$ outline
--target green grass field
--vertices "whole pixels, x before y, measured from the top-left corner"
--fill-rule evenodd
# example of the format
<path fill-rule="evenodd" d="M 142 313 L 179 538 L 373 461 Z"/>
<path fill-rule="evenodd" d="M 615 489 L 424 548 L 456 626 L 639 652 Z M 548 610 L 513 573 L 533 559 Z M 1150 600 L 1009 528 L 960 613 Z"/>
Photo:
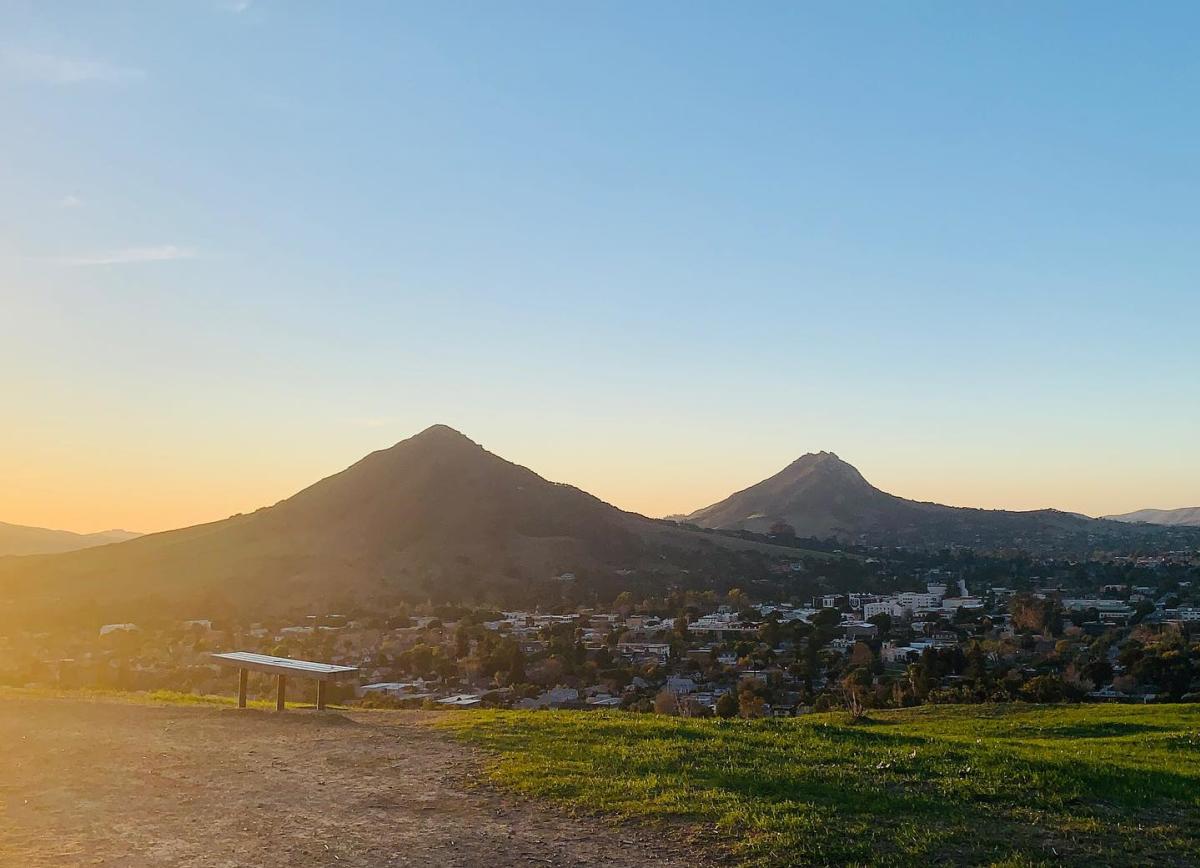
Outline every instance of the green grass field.
<path fill-rule="evenodd" d="M 695 720 L 621 713 L 473 712 L 449 715 L 440 723 L 461 738 L 494 752 L 488 773 L 499 786 L 579 808 L 646 820 L 681 820 L 718 833 L 740 862 L 751 865 L 914 865 L 931 863 L 1010 866 L 1048 864 L 1091 865 L 1200 865 L 1200 706 L 932 706 L 897 712 L 876 712 L 868 722 L 850 723 L 844 714 L 813 715 L 790 720 Z"/>

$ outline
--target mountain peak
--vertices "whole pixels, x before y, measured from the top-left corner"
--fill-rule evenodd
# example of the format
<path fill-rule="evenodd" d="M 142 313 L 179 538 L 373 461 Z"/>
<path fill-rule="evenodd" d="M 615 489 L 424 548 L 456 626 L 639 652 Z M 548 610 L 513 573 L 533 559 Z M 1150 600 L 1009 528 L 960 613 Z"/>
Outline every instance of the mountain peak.
<path fill-rule="evenodd" d="M 438 423 L 430 426 L 418 433 L 395 444 L 384 452 L 408 452 L 414 448 L 424 451 L 432 450 L 438 452 L 449 450 L 454 451 L 461 451 L 469 447 L 476 450 L 483 449 L 480 445 L 452 427 Z"/>
<path fill-rule="evenodd" d="M 775 475 L 708 507 L 691 514 L 687 520 L 704 526 L 762 530 L 779 520 L 785 521 L 800 531 L 814 535 L 824 535 L 850 524 L 856 515 L 873 513 L 891 501 L 891 497 L 870 485 L 856 468 L 831 451 L 805 453 Z"/>
<path fill-rule="evenodd" d="M 463 440 L 471 442 L 466 436 L 457 430 L 447 425 L 441 423 L 437 423 L 428 427 L 412 437 L 413 440 L 424 439 L 446 439 Z"/>
<path fill-rule="evenodd" d="M 823 451 L 805 453 L 793 462 L 793 464 L 820 464 L 824 463 L 835 464 L 846 464 L 835 452 L 821 450 Z"/>
<path fill-rule="evenodd" d="M 865 484 L 857 468 L 840 458 L 836 453 L 829 451 L 822 451 L 813 453 L 807 453 L 794 461 L 780 473 L 778 477 L 794 479 L 800 477 L 818 476 L 824 478 L 832 478 L 860 480 Z"/>

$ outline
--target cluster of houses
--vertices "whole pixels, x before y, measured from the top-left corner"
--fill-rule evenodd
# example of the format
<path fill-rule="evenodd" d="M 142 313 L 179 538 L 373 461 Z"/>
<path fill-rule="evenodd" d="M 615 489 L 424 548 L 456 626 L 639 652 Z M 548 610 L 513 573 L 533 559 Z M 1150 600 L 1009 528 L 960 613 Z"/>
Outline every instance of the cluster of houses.
<path fill-rule="evenodd" d="M 882 641 L 879 655 L 886 664 L 903 665 L 918 658 L 925 649 L 952 646 L 959 641 L 958 633 L 936 630 L 935 626 L 958 610 L 983 611 L 983 600 L 969 595 L 960 581 L 953 596 L 946 595 L 949 584 L 933 581 L 922 591 L 883 595 L 860 593 L 822 595 L 801 606 L 785 603 L 766 603 L 738 611 L 727 605 L 690 619 L 686 624 L 687 642 L 681 649 L 675 620 L 648 614 L 625 614 L 584 610 L 566 615 L 513 610 L 483 624 L 484 628 L 515 639 L 525 654 L 536 655 L 546 649 L 546 630 L 573 624 L 578 639 L 590 653 L 609 648 L 613 657 L 638 670 L 650 663 L 657 671 L 653 679 L 635 674 L 619 692 L 608 685 L 550 686 L 534 696 L 516 696 L 511 688 L 481 687 L 469 693 L 424 680 L 371 682 L 359 687 L 359 696 L 384 695 L 405 704 L 457 708 L 499 704 L 522 709 L 553 708 L 590 709 L 628 707 L 630 696 L 671 694 L 678 705 L 714 711 L 721 695 L 736 691 L 745 681 L 770 681 L 784 701 L 767 704 L 766 713 L 791 714 L 801 707 L 802 680 L 788 670 L 798 651 L 793 642 L 785 639 L 769 650 L 770 663 L 735 652 L 738 643 L 760 644 L 764 622 L 771 621 L 785 627 L 794 622 L 810 623 L 821 612 L 833 612 L 834 638 L 827 644 L 830 652 L 847 656 L 857 643 L 876 640 L 880 634 L 879 614 L 905 623 L 912 638 L 907 642 Z M 808 684 L 823 687 L 825 679 L 819 675 Z M 614 630 L 620 630 L 616 643 L 610 641 Z"/>
<path fill-rule="evenodd" d="M 101 624 L 96 632 L 56 643 L 46 635 L 0 638 L 8 673 L 0 668 L 0 681 L 83 687 L 93 682 L 137 689 L 168 688 L 219 692 L 226 678 L 207 658 L 212 651 L 247 649 L 353 665 L 361 670 L 363 683 L 354 691 L 360 699 L 383 698 L 402 704 L 456 709 L 492 705 L 520 708 L 643 708 L 659 700 L 682 707 L 713 711 L 724 694 L 736 693 L 752 682 L 772 685 L 767 714 L 794 714 L 842 668 L 836 660 L 868 655 L 873 664 L 897 671 L 919 660 L 928 651 L 955 647 L 971 638 L 1012 636 L 1009 587 L 992 587 L 973 595 L 964 580 L 944 570 L 929 570 L 919 591 L 823 593 L 803 602 L 719 605 L 683 617 L 635 611 L 601 611 L 583 608 L 573 612 L 510 611 L 493 613 L 471 624 L 513 643 L 533 665 L 550 654 L 551 636 L 567 634 L 587 665 L 573 668 L 560 681 L 531 677 L 528 683 L 500 683 L 464 667 L 455 650 L 456 621 L 423 613 L 392 627 L 372 616 L 312 615 L 292 623 L 224 625 L 207 618 L 187 619 L 151 635 L 133 622 Z M 1134 624 L 1174 624 L 1194 633 L 1200 610 L 1189 582 L 1177 582 L 1167 594 L 1152 586 L 1106 584 L 1085 595 L 1048 584 L 1033 587 L 1032 598 L 1054 601 L 1084 635 L 1096 636 Z M 443 665 L 437 671 L 417 672 L 397 666 L 396 658 L 419 643 L 439 649 Z M 821 657 L 816 666 L 804 647 L 813 625 L 821 625 Z M 1105 699 L 1103 684 L 1092 698 Z"/>

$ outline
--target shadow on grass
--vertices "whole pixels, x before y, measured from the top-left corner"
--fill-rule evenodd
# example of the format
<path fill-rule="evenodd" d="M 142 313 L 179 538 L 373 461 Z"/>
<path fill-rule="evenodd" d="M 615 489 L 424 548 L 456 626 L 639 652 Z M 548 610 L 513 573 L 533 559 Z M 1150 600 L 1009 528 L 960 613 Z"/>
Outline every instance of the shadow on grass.
<path fill-rule="evenodd" d="M 1019 726 L 1001 736 L 1008 741 L 1014 738 L 1071 739 L 1110 738 L 1150 733 L 1173 731 L 1173 727 L 1150 724 L 1107 721 L 1109 722 L 1058 724 L 1039 727 L 1034 725 Z"/>

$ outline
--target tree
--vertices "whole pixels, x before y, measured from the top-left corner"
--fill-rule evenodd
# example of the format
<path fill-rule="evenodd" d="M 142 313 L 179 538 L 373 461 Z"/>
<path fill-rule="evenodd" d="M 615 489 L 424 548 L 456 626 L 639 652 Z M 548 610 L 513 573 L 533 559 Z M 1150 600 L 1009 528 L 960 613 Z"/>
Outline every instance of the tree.
<path fill-rule="evenodd" d="M 466 657 L 470 652 L 470 643 L 473 631 L 470 625 L 464 623 L 460 623 L 455 630 L 455 653 L 458 658 Z"/>
<path fill-rule="evenodd" d="M 766 698 L 765 694 L 770 695 L 767 686 L 761 681 L 752 679 L 742 682 L 739 688 L 738 703 L 739 713 L 742 718 L 756 718 L 765 716 L 766 710 Z"/>
<path fill-rule="evenodd" d="M 654 711 L 659 714 L 676 715 L 679 713 L 679 704 L 676 695 L 668 689 L 664 688 L 657 693 L 654 700 Z"/>
<path fill-rule="evenodd" d="M 408 671 L 416 675 L 423 675 L 429 672 L 433 661 L 433 648 L 425 643 L 418 643 L 399 656 L 406 661 L 406 667 Z"/>
<path fill-rule="evenodd" d="M 549 657 L 536 662 L 527 670 L 528 680 L 545 687 L 551 687 L 559 683 L 563 675 L 564 669 L 561 659 L 556 657 Z"/>
<path fill-rule="evenodd" d="M 849 665 L 853 667 L 870 667 L 873 663 L 875 658 L 870 646 L 863 642 L 856 642 L 851 651 L 849 658 Z"/>
<path fill-rule="evenodd" d="M 514 641 L 510 640 L 508 649 L 509 657 L 507 676 L 507 681 L 509 685 L 522 683 L 526 681 L 525 662 L 525 656 L 520 646 Z"/>
<path fill-rule="evenodd" d="M 1067 691 L 1063 679 L 1055 675 L 1039 675 L 1031 679 L 1022 686 L 1021 691 L 1022 697 L 1032 702 L 1045 703 L 1061 702 L 1066 696 Z"/>
<path fill-rule="evenodd" d="M 731 718 L 738 715 L 739 711 L 739 707 L 738 698 L 731 692 L 727 692 L 719 697 L 716 703 L 716 715 L 722 718 Z"/>
<path fill-rule="evenodd" d="M 835 626 L 841 622 L 841 615 L 840 611 L 834 608 L 824 608 L 811 616 L 810 623 L 817 627 L 830 627 Z"/>
<path fill-rule="evenodd" d="M 782 520 L 776 520 L 767 531 L 770 536 L 779 538 L 788 541 L 793 541 L 796 537 L 796 531 L 794 527 Z"/>
<path fill-rule="evenodd" d="M 1053 636 L 1061 633 L 1063 622 L 1063 610 L 1057 601 L 1050 599 L 1040 599 L 1029 593 L 1021 593 L 1014 596 L 1010 603 L 1010 611 L 1014 629 L 1021 632 Z"/>
<path fill-rule="evenodd" d="M 842 685 L 842 694 L 843 702 L 852 722 L 862 720 L 867 717 L 867 709 L 863 701 L 864 687 L 847 678 Z"/>
<path fill-rule="evenodd" d="M 966 667 L 964 671 L 964 676 L 977 684 L 985 683 L 987 675 L 986 657 L 978 641 L 972 642 L 966 651 Z"/>
<path fill-rule="evenodd" d="M 673 626 L 674 632 L 679 638 L 685 641 L 689 640 L 691 635 L 690 633 L 688 620 L 686 616 L 680 616 L 674 620 Z"/>

